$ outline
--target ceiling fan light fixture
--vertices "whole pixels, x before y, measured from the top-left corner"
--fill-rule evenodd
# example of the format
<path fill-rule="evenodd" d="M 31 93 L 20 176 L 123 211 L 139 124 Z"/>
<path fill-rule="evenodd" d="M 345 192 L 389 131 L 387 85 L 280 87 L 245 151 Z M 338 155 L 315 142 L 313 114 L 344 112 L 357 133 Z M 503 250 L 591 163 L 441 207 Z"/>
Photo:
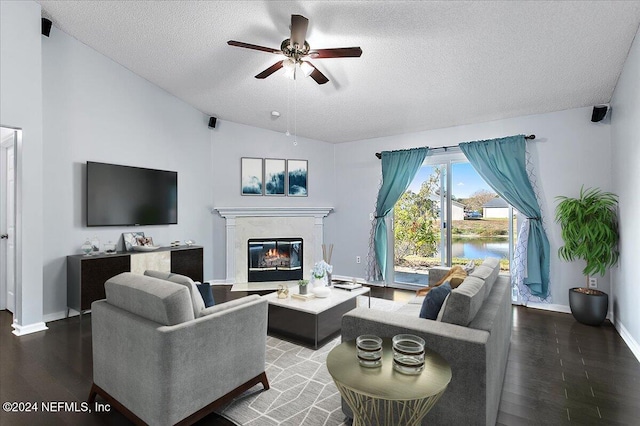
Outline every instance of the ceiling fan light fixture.
<path fill-rule="evenodd" d="M 305 61 L 300 61 L 300 69 L 307 78 L 312 72 L 313 72 L 314 68 L 312 65 Z"/>
<path fill-rule="evenodd" d="M 293 61 L 289 58 L 288 58 L 282 61 L 284 72 L 283 76 L 292 80 L 296 79 L 295 78 L 296 70 L 296 65 L 294 61 Z"/>

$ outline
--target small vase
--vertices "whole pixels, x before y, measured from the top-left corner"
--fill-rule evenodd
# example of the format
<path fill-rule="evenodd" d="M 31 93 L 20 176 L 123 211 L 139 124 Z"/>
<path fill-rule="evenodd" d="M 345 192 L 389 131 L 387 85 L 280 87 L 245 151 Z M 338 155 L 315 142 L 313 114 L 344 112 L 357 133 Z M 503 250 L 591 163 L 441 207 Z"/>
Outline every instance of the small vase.
<path fill-rule="evenodd" d="M 82 252 L 86 255 L 84 256 L 90 256 L 93 250 L 93 247 L 90 240 L 89 242 L 88 238 L 81 247 Z"/>
<path fill-rule="evenodd" d="M 327 286 L 327 276 L 326 274 L 321 277 L 319 277 L 313 276 L 313 283 L 314 287 L 318 287 Z"/>
<path fill-rule="evenodd" d="M 303 285 L 305 286 L 299 286 L 299 294 L 304 295 L 308 294 L 307 293 L 307 285 Z"/>

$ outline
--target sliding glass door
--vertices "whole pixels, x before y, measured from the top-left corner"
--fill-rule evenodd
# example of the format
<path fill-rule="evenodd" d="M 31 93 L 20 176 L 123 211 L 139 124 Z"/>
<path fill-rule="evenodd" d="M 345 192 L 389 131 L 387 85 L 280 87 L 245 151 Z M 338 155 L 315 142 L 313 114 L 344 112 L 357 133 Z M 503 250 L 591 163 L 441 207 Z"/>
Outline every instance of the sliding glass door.
<path fill-rule="evenodd" d="M 401 287 L 424 286 L 428 284 L 428 268 L 435 266 L 465 265 L 472 260 L 478 265 L 487 256 L 501 258 L 501 268 L 508 271 L 514 242 L 513 223 L 515 216 L 513 209 L 490 188 L 467 161 L 461 152 L 429 155 L 408 189 L 395 206 L 393 221 L 393 276 L 387 280 Z"/>
<path fill-rule="evenodd" d="M 394 241 L 394 281 L 401 283 L 423 286 L 428 284 L 428 267 L 439 264 L 446 264 L 448 255 L 446 225 L 446 168 L 441 164 L 431 164 L 425 163 L 408 189 L 396 204 L 394 211 L 393 237 Z"/>

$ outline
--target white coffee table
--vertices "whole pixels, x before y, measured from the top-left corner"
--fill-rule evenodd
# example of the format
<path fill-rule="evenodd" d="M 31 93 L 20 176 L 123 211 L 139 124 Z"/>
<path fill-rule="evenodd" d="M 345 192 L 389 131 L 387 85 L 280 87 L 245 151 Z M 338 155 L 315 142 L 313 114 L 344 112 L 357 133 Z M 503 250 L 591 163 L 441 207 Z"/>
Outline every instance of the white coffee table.
<path fill-rule="evenodd" d="M 268 311 L 268 332 L 293 340 L 316 349 L 324 344 L 340 331 L 342 316 L 347 312 L 357 307 L 357 297 L 365 294 L 369 296 L 369 308 L 370 306 L 370 289 L 366 287 L 350 290 L 352 291 L 332 288 L 329 296 L 325 298 L 315 298 L 308 300 L 302 300 L 290 297 L 292 293 L 298 294 L 298 287 L 289 288 L 290 296 L 285 299 L 278 299 L 276 292 L 262 297 L 267 299 L 269 304 Z"/>

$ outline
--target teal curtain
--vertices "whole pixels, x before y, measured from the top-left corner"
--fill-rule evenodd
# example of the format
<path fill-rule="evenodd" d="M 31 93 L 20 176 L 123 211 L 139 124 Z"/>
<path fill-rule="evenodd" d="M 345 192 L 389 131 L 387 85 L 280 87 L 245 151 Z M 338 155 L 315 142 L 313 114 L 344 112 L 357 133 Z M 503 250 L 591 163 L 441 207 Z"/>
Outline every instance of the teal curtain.
<path fill-rule="evenodd" d="M 387 247 L 387 228 L 385 218 L 391 211 L 398 200 L 407 189 L 429 152 L 428 148 L 418 148 L 409 150 L 393 151 L 383 151 L 381 155 L 382 167 L 382 184 L 378 194 L 376 206 L 376 220 L 374 236 L 374 247 L 376 260 L 383 279 L 386 275 Z"/>
<path fill-rule="evenodd" d="M 533 295 L 544 298 L 548 296 L 550 249 L 548 240 L 542 224 L 540 208 L 526 170 L 526 157 L 524 135 L 509 137 L 484 141 L 470 142 L 459 144 L 460 148 L 474 168 L 500 196 L 524 215 L 528 219 L 529 237 L 527 244 L 527 271 L 524 283 Z"/>

